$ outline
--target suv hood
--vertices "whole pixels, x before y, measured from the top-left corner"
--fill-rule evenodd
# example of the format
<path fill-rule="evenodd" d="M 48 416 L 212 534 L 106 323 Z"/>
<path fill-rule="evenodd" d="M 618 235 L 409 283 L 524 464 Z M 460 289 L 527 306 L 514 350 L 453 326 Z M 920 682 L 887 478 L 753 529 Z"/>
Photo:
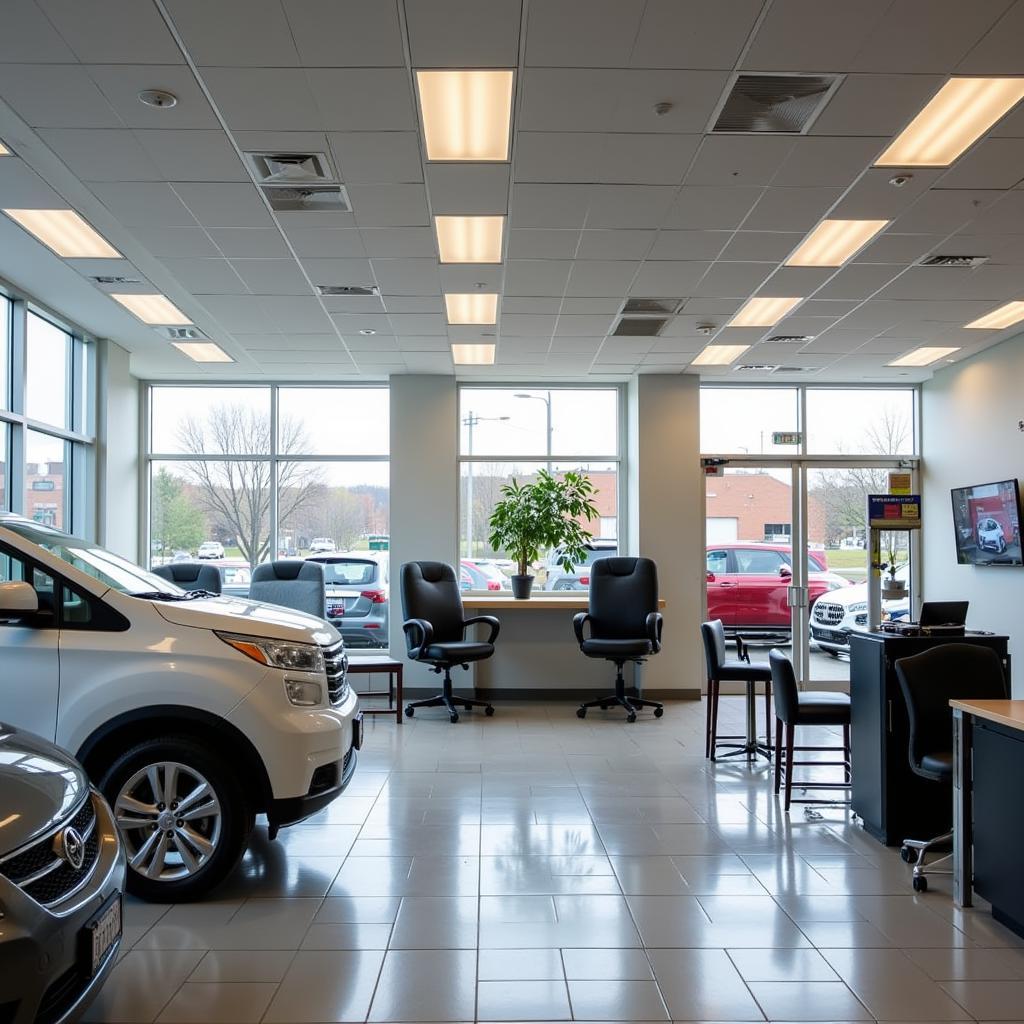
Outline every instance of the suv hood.
<path fill-rule="evenodd" d="M 77 806 L 88 791 L 88 782 L 82 769 L 74 759 L 54 745 L 33 734 L 20 731 L 0 722 L 0 846 L 0 856 L 4 856 L 51 830 Z"/>
<path fill-rule="evenodd" d="M 231 632 L 280 640 L 331 645 L 341 639 L 338 631 L 326 621 L 304 613 L 279 606 L 223 595 L 186 601 L 151 601 L 152 605 L 166 621 L 182 626 Z"/>

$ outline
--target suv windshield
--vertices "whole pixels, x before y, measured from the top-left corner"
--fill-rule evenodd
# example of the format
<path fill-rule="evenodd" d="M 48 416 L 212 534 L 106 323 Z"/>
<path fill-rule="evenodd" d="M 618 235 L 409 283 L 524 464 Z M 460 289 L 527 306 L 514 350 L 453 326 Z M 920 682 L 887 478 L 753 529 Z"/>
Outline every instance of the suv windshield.
<path fill-rule="evenodd" d="M 40 524 L 18 520 L 0 519 L 0 527 L 8 530 L 93 578 L 110 588 L 129 595 L 159 593 L 182 596 L 183 591 L 167 580 L 149 573 L 119 556 L 92 543 Z"/>

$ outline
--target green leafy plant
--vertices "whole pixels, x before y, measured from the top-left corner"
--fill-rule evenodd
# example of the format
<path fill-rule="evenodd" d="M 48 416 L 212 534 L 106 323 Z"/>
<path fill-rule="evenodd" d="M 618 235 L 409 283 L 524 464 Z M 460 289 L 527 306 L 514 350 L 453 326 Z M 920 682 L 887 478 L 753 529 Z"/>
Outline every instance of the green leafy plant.
<path fill-rule="evenodd" d="M 585 546 L 591 535 L 581 521 L 591 522 L 599 515 L 593 500 L 596 491 L 590 479 L 583 473 L 568 471 L 559 478 L 542 469 L 533 483 L 519 484 L 515 479 L 501 488 L 502 499 L 497 503 L 490 518 L 490 546 L 496 551 L 505 550 L 517 564 L 519 575 L 527 576 L 531 563 L 537 561 L 543 550 L 559 548 L 562 552 L 559 561 L 567 572 L 573 572 L 575 565 L 583 561 L 586 555 Z"/>

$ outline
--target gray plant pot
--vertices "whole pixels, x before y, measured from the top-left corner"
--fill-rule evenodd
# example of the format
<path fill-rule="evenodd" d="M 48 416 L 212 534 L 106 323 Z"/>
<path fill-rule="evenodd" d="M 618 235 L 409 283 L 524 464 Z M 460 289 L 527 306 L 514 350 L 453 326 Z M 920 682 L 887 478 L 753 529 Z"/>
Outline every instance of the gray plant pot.
<path fill-rule="evenodd" d="M 525 600 L 530 598 L 534 580 L 534 576 L 530 575 L 519 575 L 517 574 L 510 577 L 513 597 L 519 600 Z"/>

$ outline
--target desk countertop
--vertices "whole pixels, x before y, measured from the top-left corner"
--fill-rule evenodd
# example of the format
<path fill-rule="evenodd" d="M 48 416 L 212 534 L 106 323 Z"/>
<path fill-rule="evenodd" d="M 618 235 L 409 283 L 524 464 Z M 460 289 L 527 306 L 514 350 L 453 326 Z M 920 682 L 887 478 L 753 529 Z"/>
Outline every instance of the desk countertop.
<path fill-rule="evenodd" d="M 954 708 L 977 717 L 986 719 L 1016 730 L 1024 731 L 1024 700 L 951 700 L 950 705 Z"/>
<path fill-rule="evenodd" d="M 589 606 L 589 595 L 585 592 L 576 592 L 563 596 L 552 593 L 537 594 L 526 600 L 519 600 L 504 596 L 479 596 L 463 595 L 464 607 L 486 610 L 492 609 L 503 610 L 518 609 L 530 611 L 557 609 L 571 611 L 586 611 Z M 659 599 L 658 605 L 661 610 L 667 605 L 664 599 Z"/>

